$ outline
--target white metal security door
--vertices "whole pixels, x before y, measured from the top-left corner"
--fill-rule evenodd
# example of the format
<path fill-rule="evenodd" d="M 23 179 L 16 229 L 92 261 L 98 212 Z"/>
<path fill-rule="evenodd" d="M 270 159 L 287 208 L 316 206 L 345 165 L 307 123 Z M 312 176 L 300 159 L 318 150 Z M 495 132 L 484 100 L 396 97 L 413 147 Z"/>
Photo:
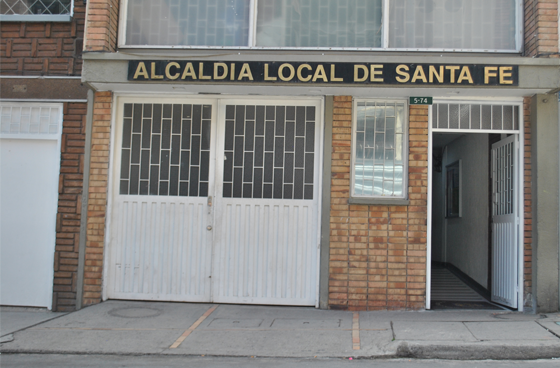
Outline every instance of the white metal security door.
<path fill-rule="evenodd" d="M 212 232 L 206 229 L 212 224 L 212 207 L 208 205 L 209 193 L 213 192 L 214 161 L 211 141 L 215 135 L 215 106 L 213 101 L 179 101 L 167 104 L 143 102 L 136 99 L 119 104 L 118 117 L 122 117 L 121 123 L 117 125 L 115 166 L 121 168 L 115 170 L 113 184 L 113 200 L 109 249 L 107 297 L 128 299 L 208 302 L 210 298 Z"/>
<path fill-rule="evenodd" d="M 53 292 L 54 258 L 56 239 L 56 221 L 61 154 L 60 144 L 62 132 L 63 104 L 47 104 L 13 103 L 0 103 L 0 283 L 0 305 L 44 307 L 51 309 Z"/>
<path fill-rule="evenodd" d="M 319 234 L 320 174 L 320 150 L 321 134 L 320 102 L 275 101 L 247 104 L 247 101 L 230 101 L 221 104 L 218 132 L 218 149 L 224 148 L 217 156 L 216 215 L 214 240 L 215 244 L 213 266 L 213 298 L 214 302 L 296 305 L 316 305 Z"/>
<path fill-rule="evenodd" d="M 517 166 L 518 148 L 517 135 L 513 135 L 492 145 L 492 291 L 492 300 L 517 309 L 517 267 L 518 257 L 517 244 L 518 222 L 517 177 Z"/>
<path fill-rule="evenodd" d="M 116 115 L 122 118 L 117 125 L 112 209 L 110 227 L 107 297 L 128 299 L 300 305 L 316 305 L 319 229 L 321 101 L 291 101 L 265 100 L 247 105 L 248 100 L 173 100 L 170 104 L 154 103 L 137 99 L 124 99 Z"/>

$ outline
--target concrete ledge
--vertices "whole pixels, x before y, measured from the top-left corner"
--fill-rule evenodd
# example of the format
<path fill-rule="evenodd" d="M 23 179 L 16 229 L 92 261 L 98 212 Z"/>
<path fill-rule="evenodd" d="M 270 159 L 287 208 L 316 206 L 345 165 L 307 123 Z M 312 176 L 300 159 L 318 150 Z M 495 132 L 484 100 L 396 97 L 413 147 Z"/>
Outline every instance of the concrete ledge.
<path fill-rule="evenodd" d="M 560 343 L 543 342 L 538 344 L 476 343 L 463 343 L 455 344 L 451 343 L 427 344 L 412 342 L 405 342 L 400 345 L 397 350 L 397 357 L 402 358 L 431 359 L 466 360 L 523 360 L 550 359 L 560 357 Z"/>

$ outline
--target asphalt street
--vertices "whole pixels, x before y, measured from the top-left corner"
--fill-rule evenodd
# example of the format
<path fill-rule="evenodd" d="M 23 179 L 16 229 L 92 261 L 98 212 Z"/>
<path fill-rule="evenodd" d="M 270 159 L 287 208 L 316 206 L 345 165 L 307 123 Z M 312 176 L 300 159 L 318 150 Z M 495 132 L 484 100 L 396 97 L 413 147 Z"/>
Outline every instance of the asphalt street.
<path fill-rule="evenodd" d="M 398 359 L 394 360 L 348 359 L 298 359 L 280 358 L 276 359 L 264 358 L 198 357 L 126 356 L 102 355 L 23 355 L 1 354 L 0 359 L 0 365 L 4 368 L 34 368 L 38 367 L 45 368 L 55 368 L 76 367 L 87 368 L 94 367 L 117 368 L 170 367 L 235 368 L 250 368 L 254 367 L 265 368 L 271 367 L 278 368 L 300 367 L 313 368 L 358 367 L 392 368 L 396 367 L 403 368 L 437 368 L 442 367 L 497 368 L 516 367 L 557 368 L 560 364 L 560 360 L 508 361 L 463 361 L 441 360 L 420 360 Z"/>

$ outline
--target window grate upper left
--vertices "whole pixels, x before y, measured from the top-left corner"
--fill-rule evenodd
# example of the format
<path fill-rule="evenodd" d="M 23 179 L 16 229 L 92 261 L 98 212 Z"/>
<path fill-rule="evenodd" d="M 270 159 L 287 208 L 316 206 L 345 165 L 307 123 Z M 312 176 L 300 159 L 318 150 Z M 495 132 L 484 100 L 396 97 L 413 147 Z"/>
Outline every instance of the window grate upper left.
<path fill-rule="evenodd" d="M 0 0 L 0 20 L 5 21 L 68 21 L 71 19 L 73 8 L 73 0 Z"/>

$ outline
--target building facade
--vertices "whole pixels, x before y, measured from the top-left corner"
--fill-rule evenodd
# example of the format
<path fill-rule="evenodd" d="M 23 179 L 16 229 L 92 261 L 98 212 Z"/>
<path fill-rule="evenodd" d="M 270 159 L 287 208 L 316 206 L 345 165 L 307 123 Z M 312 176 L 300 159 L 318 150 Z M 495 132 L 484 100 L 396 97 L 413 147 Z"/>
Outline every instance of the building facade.
<path fill-rule="evenodd" d="M 434 0 L 305 1 L 228 0 L 202 1 L 89 0 L 87 5 L 83 80 L 93 91 L 91 143 L 85 146 L 88 163 L 87 215 L 80 220 L 86 230 L 84 251 L 78 256 L 81 306 L 114 299 L 289 305 L 355 310 L 405 310 L 432 309 L 440 300 L 434 288 L 441 269 L 451 270 L 493 302 L 524 312 L 558 311 L 559 132 L 557 95 L 560 84 L 557 0 L 466 1 Z"/>
<path fill-rule="evenodd" d="M 1 94 L 0 98 L 1 120 L 0 144 L 1 148 L 0 181 L 1 188 L 0 215 L 1 288 L 0 305 L 7 305 L 40 307 L 61 311 L 75 310 L 79 283 L 78 258 L 80 243 L 83 186 L 84 176 L 88 88 L 81 83 L 83 39 L 86 7 L 82 1 L 18 1 L 2 0 L 0 4 L 0 74 Z"/>

